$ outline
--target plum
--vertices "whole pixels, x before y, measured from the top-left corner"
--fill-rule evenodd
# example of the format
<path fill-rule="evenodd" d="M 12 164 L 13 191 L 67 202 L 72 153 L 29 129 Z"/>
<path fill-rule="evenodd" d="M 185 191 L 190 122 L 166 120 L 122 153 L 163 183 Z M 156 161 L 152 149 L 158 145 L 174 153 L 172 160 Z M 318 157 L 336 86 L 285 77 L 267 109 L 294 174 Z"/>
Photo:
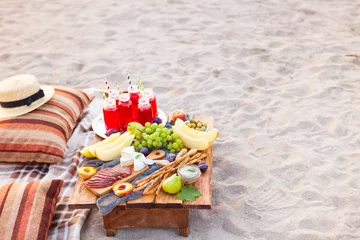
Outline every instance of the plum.
<path fill-rule="evenodd" d="M 175 123 L 171 120 L 169 121 L 165 124 L 165 127 L 171 129 L 174 124 Z"/>
<path fill-rule="evenodd" d="M 162 119 L 160 117 L 156 116 L 153 118 L 153 122 L 159 124 L 163 123 L 162 122 Z"/>
<path fill-rule="evenodd" d="M 140 153 L 141 153 L 145 156 L 147 156 L 150 152 L 148 148 L 147 147 L 143 147 L 140 149 Z"/>
<path fill-rule="evenodd" d="M 116 129 L 112 128 L 108 130 L 107 130 L 105 135 L 109 137 L 109 136 L 118 132 Z"/>
<path fill-rule="evenodd" d="M 198 164 L 198 166 L 201 172 L 205 172 L 208 168 L 208 164 L 206 162 L 202 161 Z"/>
<path fill-rule="evenodd" d="M 174 154 L 170 153 L 167 158 L 169 162 L 173 162 L 175 160 L 176 156 L 176 154 Z"/>

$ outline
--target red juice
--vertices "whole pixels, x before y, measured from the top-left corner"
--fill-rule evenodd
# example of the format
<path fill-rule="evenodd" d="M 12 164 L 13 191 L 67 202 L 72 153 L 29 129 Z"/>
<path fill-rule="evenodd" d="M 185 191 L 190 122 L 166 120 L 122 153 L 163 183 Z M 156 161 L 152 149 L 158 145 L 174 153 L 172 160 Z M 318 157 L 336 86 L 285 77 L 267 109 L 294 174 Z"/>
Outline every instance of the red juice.
<path fill-rule="evenodd" d="M 152 89 L 147 89 L 149 88 L 145 89 L 142 95 L 143 96 L 147 98 L 148 98 L 152 108 L 153 116 L 154 117 L 158 115 L 157 107 L 157 103 L 156 98 L 154 94 Z"/>
<path fill-rule="evenodd" d="M 152 123 L 153 121 L 152 107 L 151 106 L 148 99 L 143 97 L 139 100 L 138 113 L 138 122 L 143 125 L 145 125 L 146 122 L 148 122 Z"/>
<path fill-rule="evenodd" d="M 128 90 L 130 97 L 130 99 L 132 103 L 132 108 L 134 122 L 138 120 L 138 104 L 140 96 L 140 94 L 139 87 L 136 85 L 133 85 L 129 86 Z"/>
<path fill-rule="evenodd" d="M 110 97 L 111 98 L 115 99 L 116 102 L 116 106 L 118 106 L 119 102 L 119 93 L 117 92 L 111 92 Z"/>
<path fill-rule="evenodd" d="M 116 101 L 114 99 L 110 98 L 108 98 L 103 108 L 103 113 L 106 130 L 112 129 L 112 128 L 117 130 L 118 131 L 120 130 L 119 125 L 120 124 L 119 119 L 119 113 L 116 105 Z"/>
<path fill-rule="evenodd" d="M 133 120 L 132 106 L 132 102 L 130 99 L 129 94 L 125 93 L 124 93 L 120 95 L 119 102 L 117 106 L 119 112 L 120 120 L 120 131 L 126 131 L 128 123 L 132 122 Z"/>

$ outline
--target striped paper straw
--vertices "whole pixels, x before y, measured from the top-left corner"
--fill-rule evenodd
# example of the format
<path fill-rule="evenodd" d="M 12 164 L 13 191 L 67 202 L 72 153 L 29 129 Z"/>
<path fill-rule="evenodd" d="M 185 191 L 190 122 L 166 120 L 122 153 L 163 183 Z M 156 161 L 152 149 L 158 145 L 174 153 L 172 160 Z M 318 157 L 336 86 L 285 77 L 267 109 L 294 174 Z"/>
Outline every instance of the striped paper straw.
<path fill-rule="evenodd" d="M 144 91 L 144 88 L 142 83 L 139 77 L 138 79 L 138 84 L 141 90 Z"/>
<path fill-rule="evenodd" d="M 131 82 L 129 73 L 127 73 L 128 82 L 131 89 L 132 89 L 132 83 Z"/>
<path fill-rule="evenodd" d="M 118 84 L 118 82 L 116 82 L 116 87 L 119 94 L 120 96 L 121 93 L 120 88 Z"/>
<path fill-rule="evenodd" d="M 102 92 L 103 96 L 105 100 L 107 99 L 106 95 L 103 89 L 104 88 L 100 88 L 100 89 Z"/>
<path fill-rule="evenodd" d="M 106 78 L 104 78 L 105 84 L 108 90 L 110 96 L 111 93 L 111 90 L 108 82 Z"/>

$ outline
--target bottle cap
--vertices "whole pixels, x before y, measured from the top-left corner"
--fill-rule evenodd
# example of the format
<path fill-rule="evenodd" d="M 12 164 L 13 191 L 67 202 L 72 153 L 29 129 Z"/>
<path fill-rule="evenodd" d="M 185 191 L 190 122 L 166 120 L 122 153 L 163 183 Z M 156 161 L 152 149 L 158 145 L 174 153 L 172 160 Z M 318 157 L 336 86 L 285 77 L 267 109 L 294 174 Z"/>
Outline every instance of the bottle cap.
<path fill-rule="evenodd" d="M 147 88 L 143 91 L 142 96 L 149 98 L 153 97 L 154 96 L 153 91 L 151 88 Z"/>
<path fill-rule="evenodd" d="M 149 104 L 149 99 L 145 97 L 141 97 L 139 100 L 138 104 L 141 105 Z"/>
<path fill-rule="evenodd" d="M 119 98 L 121 102 L 126 102 L 130 100 L 130 97 L 128 93 L 123 93 L 119 96 L 121 97 Z"/>
<path fill-rule="evenodd" d="M 117 99 L 119 97 L 119 93 L 115 91 L 112 91 L 109 97 L 112 98 Z"/>

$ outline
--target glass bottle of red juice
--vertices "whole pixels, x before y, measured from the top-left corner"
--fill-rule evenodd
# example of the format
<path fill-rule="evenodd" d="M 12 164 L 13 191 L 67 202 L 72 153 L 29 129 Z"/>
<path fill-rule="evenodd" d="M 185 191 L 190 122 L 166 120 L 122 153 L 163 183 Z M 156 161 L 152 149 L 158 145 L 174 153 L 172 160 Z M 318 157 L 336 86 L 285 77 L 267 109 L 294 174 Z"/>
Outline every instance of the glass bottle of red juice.
<path fill-rule="evenodd" d="M 142 124 L 143 125 L 145 125 L 146 122 L 148 122 L 152 123 L 153 121 L 153 117 L 151 104 L 150 104 L 148 99 L 143 97 L 141 98 L 140 98 L 138 106 L 138 122 Z"/>
<path fill-rule="evenodd" d="M 156 98 L 154 94 L 152 89 L 151 88 L 147 88 L 143 91 L 142 96 L 148 98 L 152 108 L 153 116 L 154 117 L 158 115 L 157 104 Z"/>
<path fill-rule="evenodd" d="M 115 99 L 116 103 L 116 106 L 118 106 L 119 102 L 119 96 L 120 98 L 119 92 L 115 91 L 114 91 L 110 93 L 110 98 L 111 98 Z"/>
<path fill-rule="evenodd" d="M 122 131 L 122 132 L 127 130 L 127 124 L 135 120 L 133 118 L 132 106 L 132 102 L 128 93 L 122 93 L 120 96 L 118 105 L 117 105 L 120 117 L 120 131 Z"/>
<path fill-rule="evenodd" d="M 128 92 L 130 96 L 130 99 L 132 103 L 132 108 L 134 122 L 138 120 L 138 104 L 140 96 L 140 92 L 139 87 L 138 85 L 130 85 L 128 88 Z"/>
<path fill-rule="evenodd" d="M 116 129 L 118 131 L 120 130 L 119 123 L 119 113 L 116 104 L 116 100 L 112 98 L 108 98 L 105 102 L 105 104 L 103 108 L 103 113 L 106 130 L 112 129 Z"/>

